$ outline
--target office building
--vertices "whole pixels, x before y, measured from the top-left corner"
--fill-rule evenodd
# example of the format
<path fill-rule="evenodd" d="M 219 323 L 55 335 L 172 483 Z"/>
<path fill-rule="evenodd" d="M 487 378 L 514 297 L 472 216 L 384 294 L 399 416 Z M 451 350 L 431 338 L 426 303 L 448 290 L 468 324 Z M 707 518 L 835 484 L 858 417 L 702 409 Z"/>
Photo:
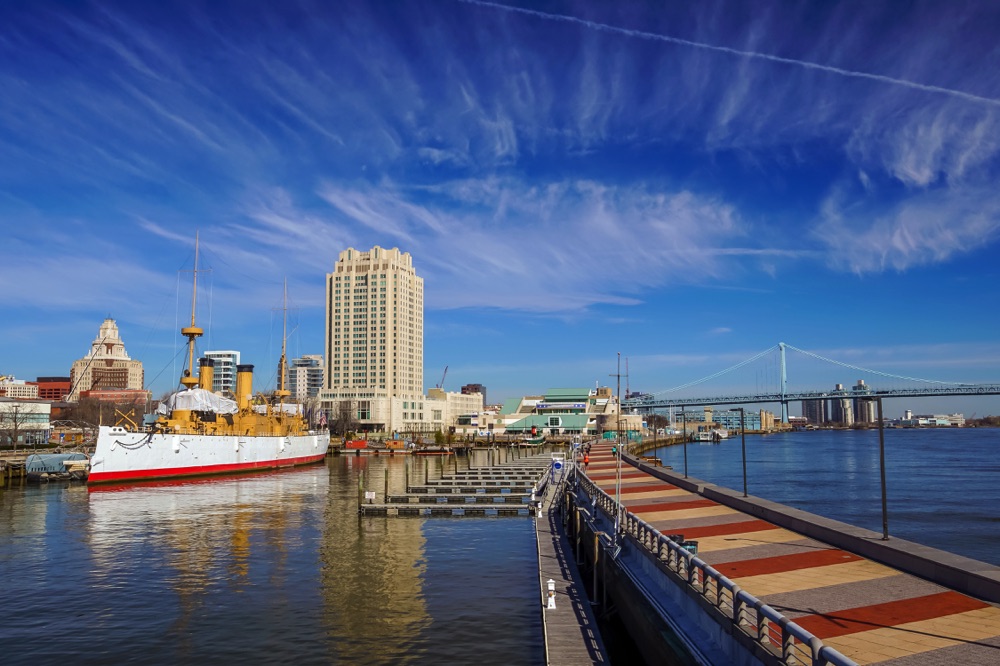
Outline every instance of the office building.
<path fill-rule="evenodd" d="M 69 377 L 38 377 L 34 383 L 38 388 L 38 398 L 43 400 L 54 401 L 64 401 L 70 392 L 71 384 Z"/>
<path fill-rule="evenodd" d="M 809 424 L 817 425 L 821 425 L 827 422 L 827 404 L 826 400 L 805 400 L 801 402 L 802 415 Z"/>
<path fill-rule="evenodd" d="M 92 341 L 90 349 L 84 357 L 74 362 L 70 372 L 71 389 L 68 399 L 71 403 L 78 401 L 81 392 L 95 390 L 114 390 L 141 391 L 143 387 L 143 366 L 141 361 L 131 359 L 127 353 L 114 318 L 108 318 L 101 325 L 97 337 Z"/>
<path fill-rule="evenodd" d="M 486 388 L 482 384 L 475 383 L 463 385 L 460 389 L 461 394 L 468 395 L 478 393 L 482 395 L 484 404 L 488 404 L 486 393 Z"/>
<path fill-rule="evenodd" d="M 13 377 L 0 377 L 0 397 L 5 397 L 19 399 L 37 399 L 39 396 L 38 386 L 33 383 L 22 380 L 18 380 Z"/>
<path fill-rule="evenodd" d="M 433 415 L 444 410 L 443 406 L 432 407 L 423 393 L 423 279 L 416 274 L 410 254 L 377 246 L 365 253 L 351 248 L 340 253 L 333 272 L 327 275 L 326 296 L 325 375 L 321 401 L 332 422 L 347 413 L 361 431 L 390 434 L 400 432 L 431 432 L 441 427 Z"/>

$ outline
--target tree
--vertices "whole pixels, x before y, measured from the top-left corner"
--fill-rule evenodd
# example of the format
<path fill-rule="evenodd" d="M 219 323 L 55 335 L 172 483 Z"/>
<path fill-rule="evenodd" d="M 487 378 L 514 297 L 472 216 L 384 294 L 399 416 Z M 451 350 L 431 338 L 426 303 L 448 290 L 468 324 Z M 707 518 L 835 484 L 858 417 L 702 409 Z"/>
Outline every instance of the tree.
<path fill-rule="evenodd" d="M 31 413 L 26 409 L 24 405 L 5 403 L 0 409 L 0 442 L 5 442 L 10 444 L 16 453 L 17 443 L 28 422 L 32 420 Z"/>
<path fill-rule="evenodd" d="M 117 424 L 123 414 L 136 423 L 141 423 L 145 410 L 146 404 L 132 401 L 110 402 L 89 398 L 83 398 L 77 403 L 63 411 L 63 418 L 70 420 L 84 421 L 88 423 L 110 425 Z"/>
<path fill-rule="evenodd" d="M 330 428 L 331 434 L 342 437 L 346 436 L 347 433 L 357 429 L 358 423 L 353 411 L 351 401 L 346 400 L 338 402 L 332 418 L 329 424 Z"/>

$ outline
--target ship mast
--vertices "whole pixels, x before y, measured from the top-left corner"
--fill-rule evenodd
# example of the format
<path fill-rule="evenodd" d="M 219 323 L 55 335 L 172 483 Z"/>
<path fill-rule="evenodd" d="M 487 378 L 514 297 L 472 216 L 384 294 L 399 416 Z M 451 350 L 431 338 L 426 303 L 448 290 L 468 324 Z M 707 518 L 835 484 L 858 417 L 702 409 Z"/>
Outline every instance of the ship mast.
<path fill-rule="evenodd" d="M 279 399 L 279 404 L 283 402 L 285 397 L 289 396 L 290 392 L 285 388 L 285 384 L 287 371 L 286 346 L 287 342 L 287 278 L 285 278 L 284 285 L 283 316 L 283 326 L 282 347 L 278 370 L 278 385 L 274 395 Z"/>
<path fill-rule="evenodd" d="M 203 334 L 203 329 L 197 327 L 195 321 L 197 289 L 198 258 L 199 238 L 198 231 L 196 233 L 195 254 L 193 276 L 193 285 L 191 319 L 191 325 L 181 329 L 181 333 L 188 338 L 188 361 L 187 368 L 181 377 L 180 382 L 186 389 L 190 389 L 198 384 L 198 379 L 194 375 L 193 368 L 195 343 L 195 339 Z"/>

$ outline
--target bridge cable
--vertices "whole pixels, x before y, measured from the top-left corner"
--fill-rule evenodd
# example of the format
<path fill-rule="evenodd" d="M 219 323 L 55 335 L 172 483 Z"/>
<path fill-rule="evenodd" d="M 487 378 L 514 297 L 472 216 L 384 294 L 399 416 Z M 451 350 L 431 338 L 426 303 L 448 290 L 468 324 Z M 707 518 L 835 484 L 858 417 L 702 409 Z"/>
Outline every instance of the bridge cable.
<path fill-rule="evenodd" d="M 778 349 L 778 345 L 775 345 L 731 367 L 694 381 L 668 389 L 655 392 L 651 395 L 658 395 L 672 392 L 691 387 L 695 385 L 700 384 L 742 367 Z"/>
<path fill-rule="evenodd" d="M 934 380 L 903 376 L 874 370 L 854 365 L 824 357 L 820 355 L 800 349 L 792 345 L 786 343 L 786 348 L 796 351 L 819 360 L 848 368 L 886 377 L 903 380 L 937 384 L 963 386 L 971 384 L 965 382 L 953 382 Z"/>

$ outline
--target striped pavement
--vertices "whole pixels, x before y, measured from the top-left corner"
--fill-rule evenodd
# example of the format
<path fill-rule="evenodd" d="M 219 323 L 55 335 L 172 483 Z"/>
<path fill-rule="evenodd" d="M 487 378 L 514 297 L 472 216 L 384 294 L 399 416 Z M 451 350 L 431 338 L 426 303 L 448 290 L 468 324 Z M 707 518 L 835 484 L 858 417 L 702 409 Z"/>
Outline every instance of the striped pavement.
<path fill-rule="evenodd" d="M 940 666 L 956 664 L 1000 664 L 1000 608 L 768 523 L 668 483 L 623 462 L 620 499 L 626 508 L 664 534 L 683 534 L 685 540 L 698 541 L 698 556 L 751 594 L 763 601 L 859 664 L 891 664 L 895 666 Z M 616 463 L 609 442 L 593 444 L 587 476 L 607 494 L 615 496 Z"/>

